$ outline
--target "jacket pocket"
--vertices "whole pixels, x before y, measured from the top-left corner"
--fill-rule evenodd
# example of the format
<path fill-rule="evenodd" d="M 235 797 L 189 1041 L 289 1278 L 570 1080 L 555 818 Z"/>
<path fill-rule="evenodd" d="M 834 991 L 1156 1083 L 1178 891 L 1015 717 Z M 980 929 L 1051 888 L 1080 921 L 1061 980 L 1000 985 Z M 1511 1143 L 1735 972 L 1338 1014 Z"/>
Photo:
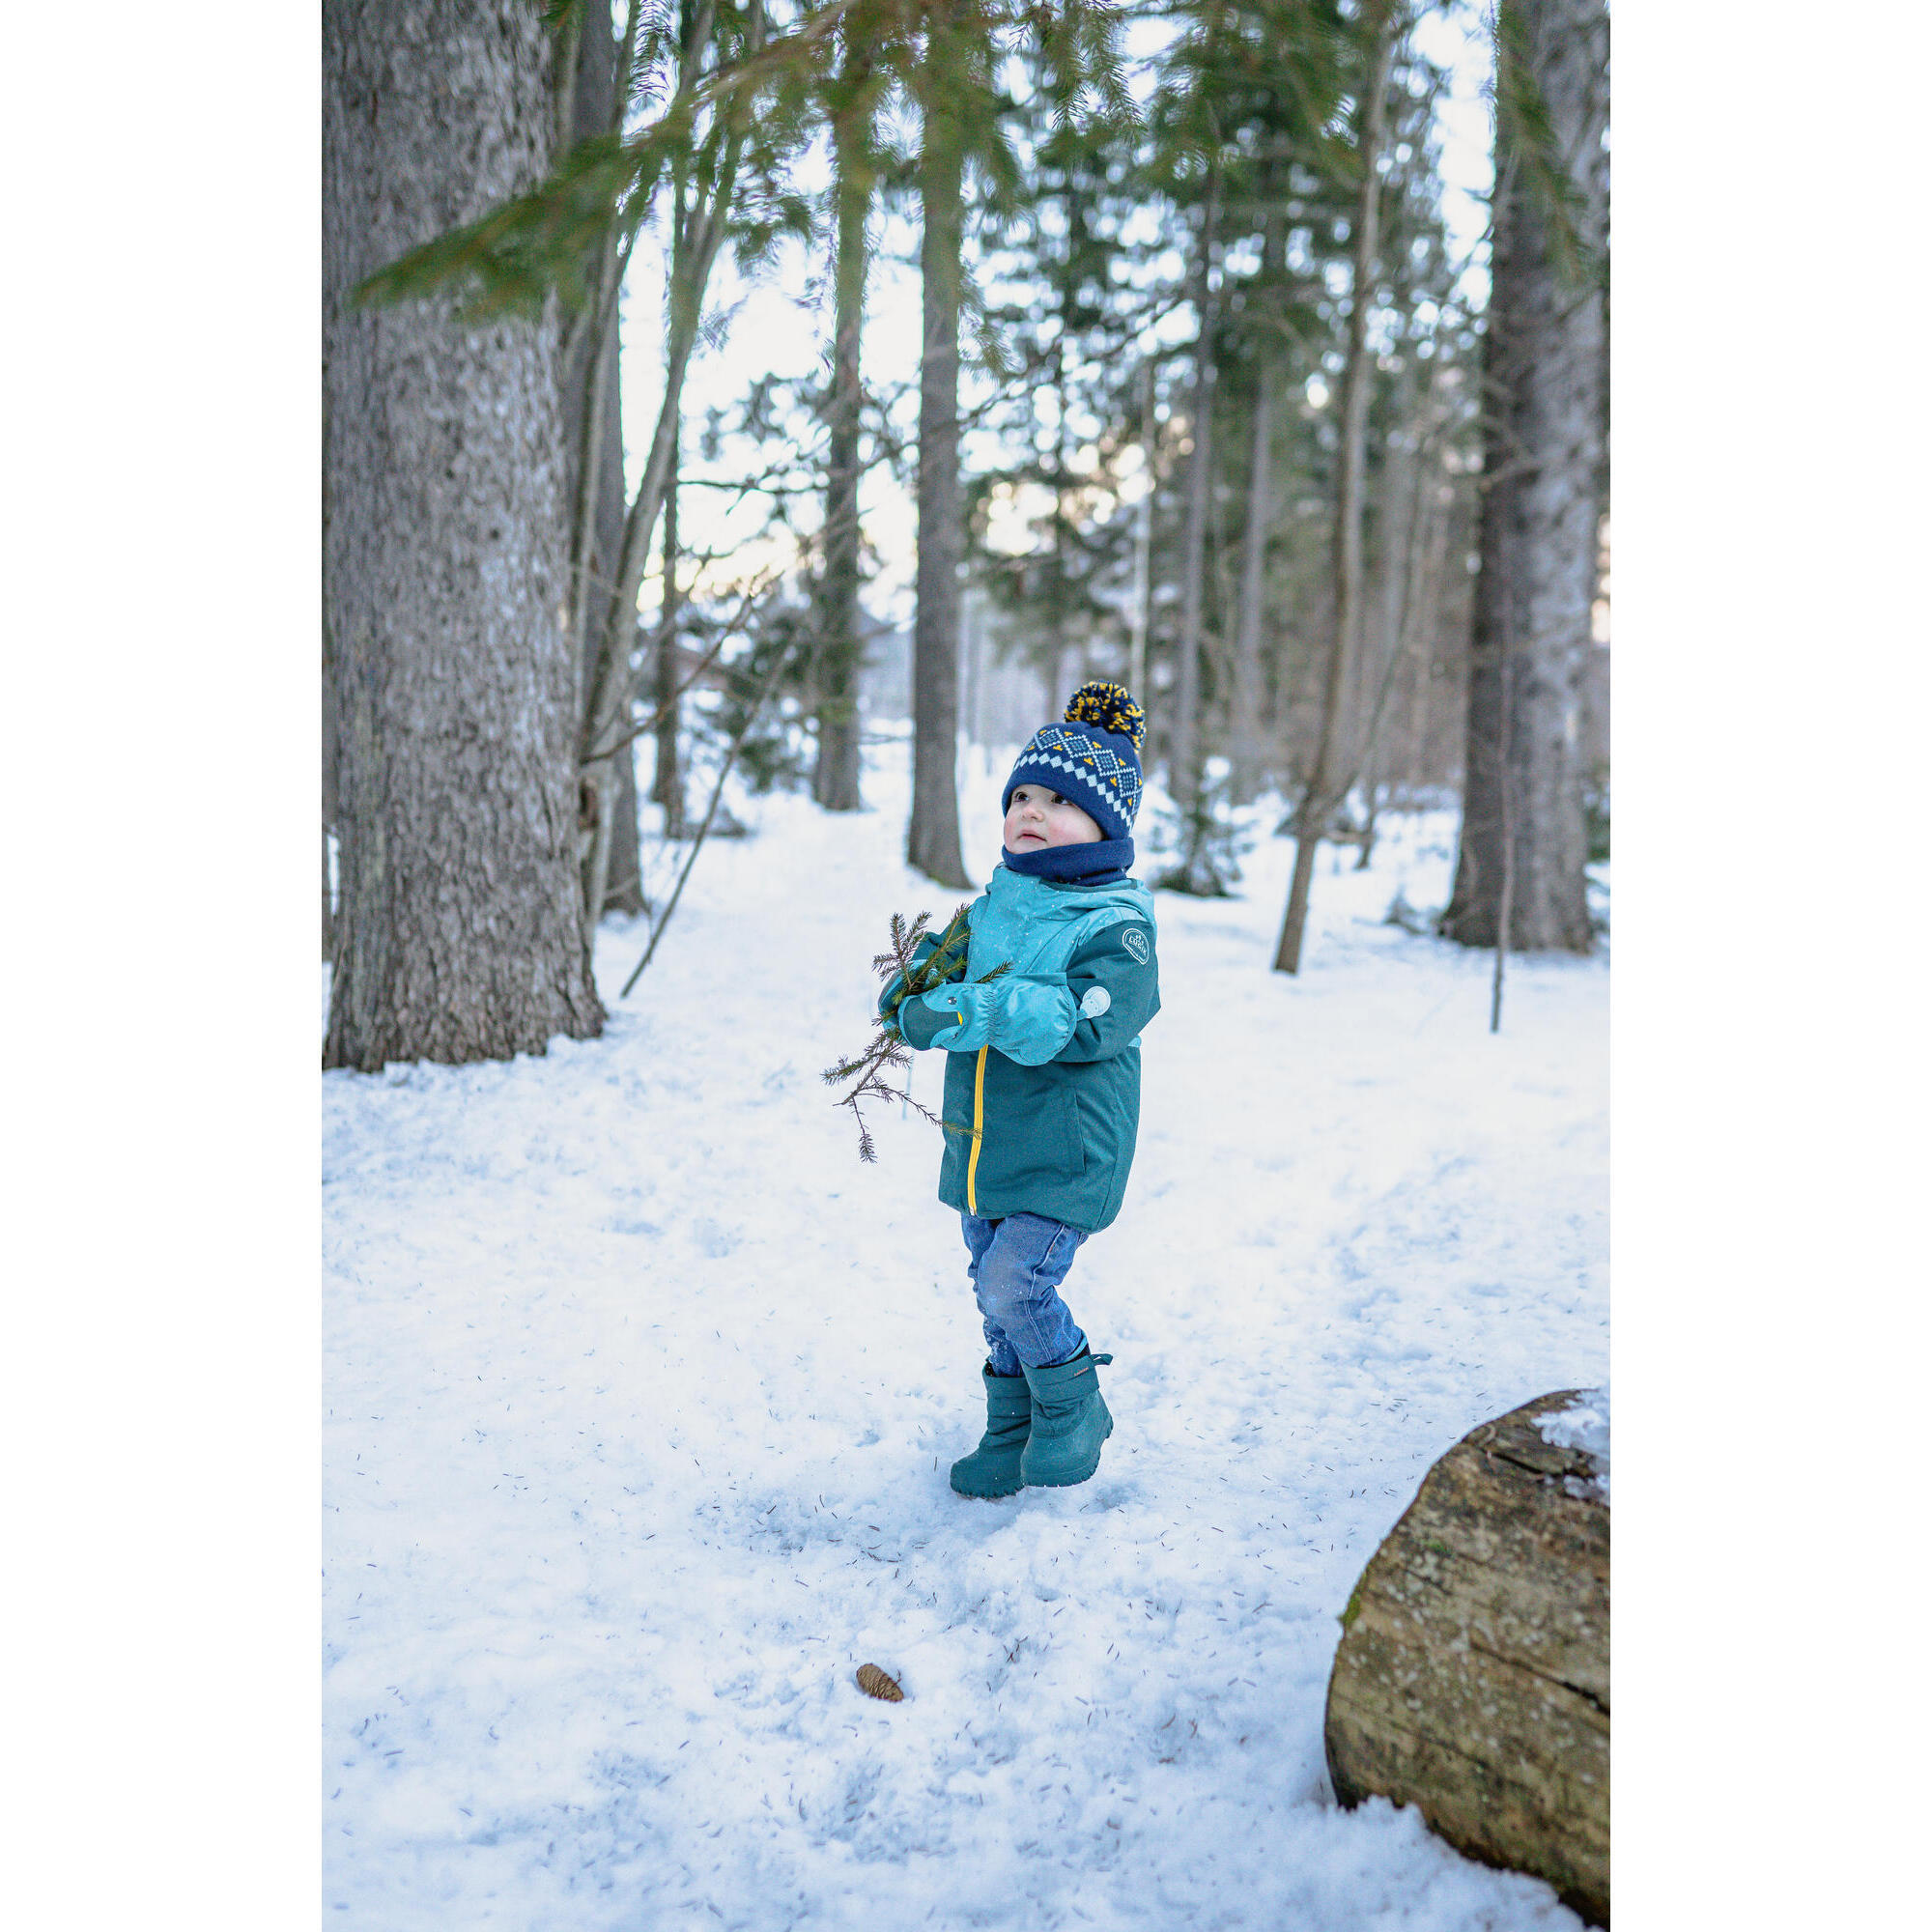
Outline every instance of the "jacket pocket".
<path fill-rule="evenodd" d="M 1064 1181 L 1085 1175 L 1089 1158 L 1078 1097 L 1064 1072 L 1021 1065 L 997 1055 L 998 1093 L 988 1092 L 985 1113 L 985 1136 L 980 1170 L 982 1184 L 995 1174 L 1002 1190 Z"/>

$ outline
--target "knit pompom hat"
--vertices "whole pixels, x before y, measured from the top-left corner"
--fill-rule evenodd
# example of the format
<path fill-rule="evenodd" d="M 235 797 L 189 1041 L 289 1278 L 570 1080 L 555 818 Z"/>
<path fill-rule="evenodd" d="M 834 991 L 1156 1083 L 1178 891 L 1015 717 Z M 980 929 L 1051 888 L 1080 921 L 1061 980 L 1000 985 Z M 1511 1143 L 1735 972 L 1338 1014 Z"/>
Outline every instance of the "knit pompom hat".
<path fill-rule="evenodd" d="M 1002 797 L 1002 812 L 1009 808 L 1013 791 L 1024 783 L 1039 783 L 1079 806 L 1100 825 L 1103 840 L 1129 839 L 1141 798 L 1143 776 L 1140 754 L 1146 732 L 1146 713 L 1122 684 L 1091 679 L 1072 695 L 1059 723 L 1041 727 L 1024 748 L 1008 780 Z"/>

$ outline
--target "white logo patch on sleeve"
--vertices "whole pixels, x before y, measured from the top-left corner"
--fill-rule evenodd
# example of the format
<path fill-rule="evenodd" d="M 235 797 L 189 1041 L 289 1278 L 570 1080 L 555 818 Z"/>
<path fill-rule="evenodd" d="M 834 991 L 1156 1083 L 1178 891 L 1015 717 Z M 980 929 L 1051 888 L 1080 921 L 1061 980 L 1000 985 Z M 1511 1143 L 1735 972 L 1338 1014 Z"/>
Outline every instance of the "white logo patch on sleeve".
<path fill-rule="evenodd" d="M 1080 1010 L 1084 1017 L 1096 1018 L 1104 1014 L 1111 1009 L 1111 996 L 1104 986 L 1096 984 L 1088 989 L 1080 1003 Z"/>
<path fill-rule="evenodd" d="M 1138 925 L 1127 928 L 1122 934 L 1122 944 L 1131 956 L 1142 965 L 1148 964 L 1151 956 L 1151 948 L 1146 930 Z"/>

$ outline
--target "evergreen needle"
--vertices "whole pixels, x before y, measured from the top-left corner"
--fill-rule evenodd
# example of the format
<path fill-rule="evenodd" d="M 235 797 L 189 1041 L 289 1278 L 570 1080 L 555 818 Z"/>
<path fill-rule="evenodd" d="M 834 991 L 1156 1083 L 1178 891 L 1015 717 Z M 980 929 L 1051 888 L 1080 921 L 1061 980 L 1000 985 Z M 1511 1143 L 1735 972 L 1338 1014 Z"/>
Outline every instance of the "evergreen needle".
<path fill-rule="evenodd" d="M 944 1121 L 910 1094 L 911 1054 L 892 1018 L 904 1001 L 964 978 L 970 939 L 967 905 L 961 905 L 923 959 L 915 959 L 920 945 L 930 937 L 930 915 L 923 911 L 909 923 L 898 913 L 891 916 L 888 949 L 873 956 L 872 967 L 886 985 L 902 977 L 905 988 L 860 1055 L 836 1061 L 820 1074 L 826 1085 L 853 1083 L 835 1104 L 851 1109 L 859 1131 L 861 1160 L 871 1164 L 876 1158 L 875 1145 L 863 1117 L 862 1102 L 899 1100 L 902 1114 L 910 1108 L 929 1123 L 944 1128 Z M 1004 962 L 980 977 L 980 984 L 996 979 L 1009 969 Z M 905 1073 L 904 1085 L 895 1088 L 886 1076 L 895 1070 Z"/>

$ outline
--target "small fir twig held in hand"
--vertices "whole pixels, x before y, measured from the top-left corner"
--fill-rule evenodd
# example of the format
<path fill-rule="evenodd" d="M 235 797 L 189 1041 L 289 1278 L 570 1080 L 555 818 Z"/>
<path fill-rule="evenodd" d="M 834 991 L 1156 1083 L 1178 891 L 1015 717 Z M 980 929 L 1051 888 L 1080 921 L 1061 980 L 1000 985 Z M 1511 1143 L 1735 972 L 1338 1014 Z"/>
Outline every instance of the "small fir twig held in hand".
<path fill-rule="evenodd" d="M 945 1126 L 940 1117 L 910 1096 L 909 1076 L 904 1087 L 893 1087 L 888 1076 L 895 1071 L 909 1073 L 912 1057 L 890 1014 L 859 1055 L 839 1061 L 821 1074 L 828 1086 L 854 1083 L 836 1104 L 850 1108 L 859 1130 L 861 1160 L 875 1161 L 876 1148 L 862 1114 L 863 1100 L 899 1101 L 935 1126 Z M 969 939 L 967 907 L 962 905 L 953 915 L 935 948 L 923 960 L 915 963 L 914 954 L 928 934 L 930 915 L 923 911 L 910 923 L 898 913 L 892 917 L 888 950 L 874 956 L 873 967 L 885 982 L 903 975 L 904 988 L 893 1013 L 906 1001 L 953 980 L 963 974 Z M 981 977 L 981 983 L 997 978 L 1009 969 L 1005 962 Z"/>

